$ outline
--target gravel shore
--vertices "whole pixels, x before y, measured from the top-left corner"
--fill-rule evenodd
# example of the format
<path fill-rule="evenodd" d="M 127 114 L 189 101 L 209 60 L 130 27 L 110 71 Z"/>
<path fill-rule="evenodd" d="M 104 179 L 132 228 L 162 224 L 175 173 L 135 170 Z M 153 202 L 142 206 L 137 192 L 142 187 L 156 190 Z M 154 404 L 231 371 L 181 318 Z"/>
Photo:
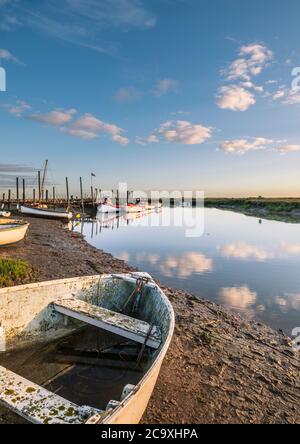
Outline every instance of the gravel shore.
<path fill-rule="evenodd" d="M 299 378 L 300 362 L 300 354 L 292 351 L 290 338 L 262 324 L 246 320 L 211 302 L 197 298 L 186 292 L 162 286 L 173 305 L 176 315 L 176 327 L 173 341 L 163 365 L 157 385 L 143 419 L 144 423 L 300 423 L 300 382 Z M 32 281 L 40 281 L 100 273 L 123 272 L 134 270 L 129 265 L 91 246 L 78 234 L 66 230 L 60 222 L 27 218 L 31 224 L 28 236 L 25 241 L 12 247 L 8 247 L 0 249 L 0 257 L 12 257 L 26 260 L 33 268 Z"/>

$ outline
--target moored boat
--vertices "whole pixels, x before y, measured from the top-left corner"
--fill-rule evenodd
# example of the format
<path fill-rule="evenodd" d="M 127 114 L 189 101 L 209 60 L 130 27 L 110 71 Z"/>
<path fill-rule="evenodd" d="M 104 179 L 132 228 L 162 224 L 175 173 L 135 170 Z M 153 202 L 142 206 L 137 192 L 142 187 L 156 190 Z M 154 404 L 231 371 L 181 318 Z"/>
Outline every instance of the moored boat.
<path fill-rule="evenodd" d="M 11 213 L 7 211 L 0 211 L 0 217 L 7 217 L 7 218 L 11 216 Z"/>
<path fill-rule="evenodd" d="M 30 225 L 26 222 L 17 220 L 9 219 L 0 219 L 0 246 L 3 246 L 13 244 L 23 240 Z"/>
<path fill-rule="evenodd" d="M 99 204 L 98 207 L 98 212 L 101 213 L 105 214 L 112 213 L 118 213 L 123 211 L 124 210 L 120 207 L 116 205 L 110 204 Z"/>
<path fill-rule="evenodd" d="M 72 219 L 73 215 L 74 214 L 70 211 L 60 211 L 52 209 L 41 208 L 37 207 L 32 207 L 21 205 L 20 208 L 21 213 L 24 214 L 35 217 L 64 220 L 68 220 Z"/>
<path fill-rule="evenodd" d="M 128 274 L 81 277 L 21 286 L 0 290 L 0 323 L 1 327 L 0 378 L 0 404 L 22 417 L 29 422 L 44 424 L 66 423 L 109 424 L 133 424 L 139 422 L 145 410 L 157 380 L 163 360 L 170 344 L 174 328 L 174 312 L 166 296 L 147 273 L 132 273 Z M 20 367 L 20 359 L 23 355 L 23 365 Z M 27 352 L 31 359 L 26 359 Z M 19 308 L 26 307 L 26 311 Z"/>

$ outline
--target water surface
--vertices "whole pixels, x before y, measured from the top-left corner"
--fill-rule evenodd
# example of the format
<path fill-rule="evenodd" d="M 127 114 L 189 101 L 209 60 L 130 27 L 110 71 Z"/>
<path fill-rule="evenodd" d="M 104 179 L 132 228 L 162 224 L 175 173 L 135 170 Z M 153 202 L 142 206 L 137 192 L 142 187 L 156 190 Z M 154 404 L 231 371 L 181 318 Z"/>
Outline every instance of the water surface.
<path fill-rule="evenodd" d="M 259 219 L 232 212 L 213 209 L 162 209 L 163 214 L 153 214 L 125 217 L 103 216 L 93 223 L 86 223 L 74 229 L 82 232 L 89 243 L 122 259 L 157 278 L 167 285 L 187 290 L 197 295 L 213 301 L 242 313 L 249 318 L 262 321 L 277 329 L 282 328 L 287 334 L 291 334 L 292 329 L 300 326 L 300 225 Z M 204 213 L 204 233 L 199 237 L 186 237 L 187 228 L 195 217 L 195 210 L 197 219 L 201 221 Z M 150 226 L 159 224 L 162 215 L 171 219 L 184 211 L 183 226 Z"/>

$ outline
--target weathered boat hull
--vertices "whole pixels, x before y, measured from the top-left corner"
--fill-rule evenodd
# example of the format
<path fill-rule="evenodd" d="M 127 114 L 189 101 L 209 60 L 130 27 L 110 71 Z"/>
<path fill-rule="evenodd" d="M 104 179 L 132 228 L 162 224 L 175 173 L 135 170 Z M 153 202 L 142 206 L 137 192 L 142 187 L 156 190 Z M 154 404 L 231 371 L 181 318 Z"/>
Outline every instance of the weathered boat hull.
<path fill-rule="evenodd" d="M 26 214 L 30 216 L 43 218 L 61 220 L 68 220 L 72 219 L 73 215 L 72 212 L 61 212 L 45 209 L 37 208 L 33 208 L 25 206 L 20 206 L 20 210 L 22 214 Z"/>
<path fill-rule="evenodd" d="M 97 303 L 104 307 L 116 306 L 116 300 L 121 307 L 128 295 L 136 285 L 136 280 L 142 277 L 150 279 L 144 286 L 145 296 L 141 300 L 138 319 L 145 318 L 149 323 L 159 325 L 162 332 L 162 341 L 160 346 L 153 354 L 142 379 L 126 394 L 105 411 L 90 417 L 86 424 L 104 423 L 109 424 L 135 424 L 139 422 L 146 408 L 157 380 L 163 360 L 170 344 L 174 328 L 174 314 L 170 303 L 162 291 L 151 279 L 149 275 L 142 273 L 136 273 L 129 275 L 105 275 L 61 280 L 22 286 L 0 290 L 0 324 L 3 332 L 2 345 L 4 341 L 7 350 L 16 349 L 25 345 L 47 341 L 70 334 L 70 330 L 79 328 L 72 325 L 67 327 L 62 317 L 53 317 L 53 310 L 49 308 L 57 298 L 66 299 L 71 296 L 90 303 Z"/>
<path fill-rule="evenodd" d="M 14 244 L 23 240 L 29 227 L 29 224 L 17 221 L 5 219 L 0 220 L 0 246 L 2 246 Z"/>

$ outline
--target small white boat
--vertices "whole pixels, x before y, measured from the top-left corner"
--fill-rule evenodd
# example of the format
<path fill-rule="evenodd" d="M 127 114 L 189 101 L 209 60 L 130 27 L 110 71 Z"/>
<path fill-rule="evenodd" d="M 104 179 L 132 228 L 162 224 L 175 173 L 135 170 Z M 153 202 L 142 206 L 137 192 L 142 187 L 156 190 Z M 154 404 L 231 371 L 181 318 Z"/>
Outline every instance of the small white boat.
<path fill-rule="evenodd" d="M 98 212 L 103 214 L 114 213 L 119 213 L 125 210 L 121 207 L 111 204 L 99 204 L 98 207 Z"/>
<path fill-rule="evenodd" d="M 23 240 L 29 227 L 29 224 L 23 221 L 4 219 L 0 219 L 0 246 L 8 245 L 16 243 Z"/>
<path fill-rule="evenodd" d="M 7 217 L 7 218 L 11 216 L 11 212 L 5 211 L 0 211 L 0 217 Z"/>
<path fill-rule="evenodd" d="M 31 216 L 43 218 L 68 220 L 72 219 L 73 215 L 71 211 L 59 211 L 48 209 L 41 208 L 37 207 L 30 207 L 22 205 L 21 204 L 20 209 L 21 213 L 24 214 Z"/>
<path fill-rule="evenodd" d="M 1 329 L 0 346 L 0 405 L 23 417 L 26 421 L 39 424 L 135 424 L 139 422 L 145 410 L 157 380 L 163 360 L 170 344 L 174 328 L 174 314 L 170 301 L 147 273 L 132 273 L 128 274 L 81 277 L 14 287 L 0 290 L 0 321 Z M 31 374 L 32 382 L 26 378 Z M 27 351 L 30 359 L 25 360 Z M 20 355 L 23 363 L 20 367 Z"/>

